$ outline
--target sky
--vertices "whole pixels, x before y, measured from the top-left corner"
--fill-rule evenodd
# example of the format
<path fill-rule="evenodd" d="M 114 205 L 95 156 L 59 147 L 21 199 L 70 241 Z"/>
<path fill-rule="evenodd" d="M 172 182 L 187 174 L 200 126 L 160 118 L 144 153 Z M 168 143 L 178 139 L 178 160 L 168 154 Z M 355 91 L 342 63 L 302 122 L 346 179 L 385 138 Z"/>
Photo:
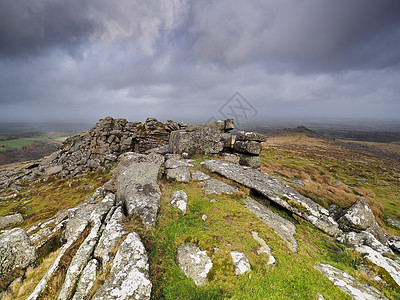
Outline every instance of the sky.
<path fill-rule="evenodd" d="M 151 116 L 163 121 L 170 119 L 180 121 L 221 119 L 231 117 L 247 121 L 292 119 L 325 120 L 337 118 L 357 119 L 366 118 L 400 120 L 400 0 L 199 0 L 195 1 L 185 0 L 0 0 L 0 122 L 36 121 L 93 122 L 107 116 L 126 118 L 130 121 L 142 121 Z"/>

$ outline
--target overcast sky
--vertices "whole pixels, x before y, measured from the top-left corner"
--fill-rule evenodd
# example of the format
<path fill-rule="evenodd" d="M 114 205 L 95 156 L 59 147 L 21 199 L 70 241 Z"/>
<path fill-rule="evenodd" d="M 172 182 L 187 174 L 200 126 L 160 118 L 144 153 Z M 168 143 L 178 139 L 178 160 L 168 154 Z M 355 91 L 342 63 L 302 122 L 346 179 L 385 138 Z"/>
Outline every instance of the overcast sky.
<path fill-rule="evenodd" d="M 228 108 L 235 110 L 239 104 L 247 108 L 236 113 L 247 113 L 247 119 L 307 118 L 322 120 L 326 118 L 391 118 L 400 120 L 400 0 L 196 0 L 34 0 L 0 0 L 0 121 L 84 121 L 93 122 L 108 115 L 126 118 L 131 121 L 142 121 L 148 116 L 154 116 L 162 120 L 207 120 L 212 117 L 222 119 Z M 238 91 L 244 98 L 232 98 L 231 103 L 226 103 Z"/>

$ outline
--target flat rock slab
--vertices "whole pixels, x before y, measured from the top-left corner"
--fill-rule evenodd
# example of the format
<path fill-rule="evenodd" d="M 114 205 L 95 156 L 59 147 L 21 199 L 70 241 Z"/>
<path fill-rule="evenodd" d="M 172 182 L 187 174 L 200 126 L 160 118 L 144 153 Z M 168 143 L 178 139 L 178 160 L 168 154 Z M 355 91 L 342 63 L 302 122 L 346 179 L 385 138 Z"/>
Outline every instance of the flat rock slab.
<path fill-rule="evenodd" d="M 319 265 L 315 265 L 314 268 L 319 271 L 323 274 L 338 288 L 344 292 L 354 299 L 359 300 L 367 300 L 384 299 L 388 299 L 379 292 L 376 288 L 360 283 L 349 274 L 330 265 L 326 264 L 321 264 Z"/>
<path fill-rule="evenodd" d="M 366 254 L 366 256 L 365 257 L 373 263 L 385 269 L 391 276 L 398 286 L 400 286 L 400 265 L 392 259 L 385 257 L 381 254 L 371 248 L 367 246 L 356 247 L 356 251 L 360 253 Z"/>
<path fill-rule="evenodd" d="M 160 167 L 160 163 L 144 162 L 132 162 L 125 166 L 122 171 L 117 176 L 116 184 L 117 190 L 116 197 L 118 201 L 122 202 L 126 209 L 128 216 L 137 215 L 141 218 L 143 224 L 147 227 L 155 226 L 157 213 L 159 208 L 161 196 L 161 191 L 157 183 L 158 173 Z"/>
<path fill-rule="evenodd" d="M 23 223 L 25 221 L 20 213 L 16 213 L 16 214 L 4 216 L 0 216 L 0 229 L 6 228 L 6 227 L 19 225 Z"/>
<path fill-rule="evenodd" d="M 23 229 L 19 228 L 14 228 L 14 229 L 5 231 L 4 233 L 0 234 L 0 278 L 10 272 L 16 268 L 20 268 L 23 269 L 27 267 L 31 264 L 36 261 L 37 257 L 35 247 L 31 243 L 28 235 Z"/>
<path fill-rule="evenodd" d="M 106 299 L 110 300 L 123 299 L 142 299 L 140 300 L 150 299 L 152 285 L 149 279 L 149 267 L 147 254 L 144 246 L 138 234 L 136 233 L 130 233 L 121 245 L 116 255 L 108 278 L 92 298 L 94 300 L 101 300 Z"/>
<path fill-rule="evenodd" d="M 274 213 L 269 209 L 263 205 L 249 197 L 245 198 L 245 206 L 249 211 L 253 212 L 256 216 L 262 220 L 270 227 L 274 229 L 275 233 L 288 243 L 289 248 L 294 252 L 298 251 L 297 250 L 297 242 L 293 235 L 296 233 L 296 228 L 293 223 L 277 214 Z"/>
<path fill-rule="evenodd" d="M 170 181 L 174 181 L 187 183 L 191 180 L 191 176 L 190 172 L 188 168 L 184 166 L 180 166 L 180 167 L 169 169 L 165 169 L 165 171 L 166 179 Z"/>
<path fill-rule="evenodd" d="M 206 251 L 201 251 L 197 246 L 190 243 L 186 243 L 178 247 L 177 257 L 177 261 L 179 266 L 186 276 L 194 280 L 195 284 L 199 286 L 203 285 L 207 283 L 207 273 L 211 270 L 213 263 L 212 265 L 211 259 L 207 256 Z"/>
<path fill-rule="evenodd" d="M 272 177 L 255 169 L 246 169 L 239 165 L 223 161 L 211 160 L 201 163 L 211 171 L 237 182 L 256 191 L 268 199 L 278 204 L 286 209 L 310 222 L 327 234 L 335 237 L 340 231 L 336 222 L 329 214 L 329 211 L 310 199 L 303 196 L 294 189 L 284 184 L 280 179 Z"/>
<path fill-rule="evenodd" d="M 95 281 L 97 273 L 96 274 L 98 263 L 97 259 L 93 259 L 89 261 L 82 273 L 80 277 L 80 280 L 75 293 L 72 299 L 77 300 L 86 299 L 87 296 Z"/>
<path fill-rule="evenodd" d="M 169 159 L 165 162 L 164 167 L 167 169 L 174 169 L 180 167 L 194 167 L 194 165 L 189 162 L 188 162 L 184 160 L 176 159 L 172 158 L 170 159 Z"/>
<path fill-rule="evenodd" d="M 236 275 L 240 275 L 245 273 L 249 271 L 251 269 L 249 261 L 245 254 L 242 253 L 237 251 L 231 251 L 231 255 L 233 263 L 235 269 L 235 273 Z"/>
<path fill-rule="evenodd" d="M 206 194 L 223 194 L 221 193 L 232 194 L 238 191 L 238 189 L 218 180 L 214 179 L 210 179 L 200 183 L 204 189 Z"/>
<path fill-rule="evenodd" d="M 119 240 L 125 232 L 123 225 L 123 214 L 122 209 L 119 205 L 113 213 L 111 219 L 107 223 L 94 252 L 94 257 L 100 260 L 102 263 L 103 270 L 105 270 L 108 263 L 111 261 L 112 257 L 111 250 L 115 248 Z"/>
<path fill-rule="evenodd" d="M 179 209 L 184 213 L 186 213 L 188 196 L 187 195 L 183 190 L 177 190 L 179 191 L 175 191 L 171 196 L 171 203 L 174 207 Z"/>
<path fill-rule="evenodd" d="M 192 176 L 193 180 L 198 181 L 202 181 L 210 179 L 210 176 L 200 171 L 195 170 L 193 171 L 192 172 Z"/>

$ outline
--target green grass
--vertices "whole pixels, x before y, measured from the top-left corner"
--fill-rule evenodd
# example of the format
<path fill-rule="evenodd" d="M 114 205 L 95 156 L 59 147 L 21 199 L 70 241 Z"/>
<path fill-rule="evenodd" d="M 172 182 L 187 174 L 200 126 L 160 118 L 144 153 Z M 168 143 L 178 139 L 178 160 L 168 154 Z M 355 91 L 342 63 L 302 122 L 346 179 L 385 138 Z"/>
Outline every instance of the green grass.
<path fill-rule="evenodd" d="M 48 138 L 38 137 L 35 137 L 31 138 L 23 138 L 15 139 L 4 141 L 0 141 L 0 151 L 3 151 L 8 148 L 21 148 L 25 146 L 27 146 L 34 143 L 36 141 L 47 139 Z"/>

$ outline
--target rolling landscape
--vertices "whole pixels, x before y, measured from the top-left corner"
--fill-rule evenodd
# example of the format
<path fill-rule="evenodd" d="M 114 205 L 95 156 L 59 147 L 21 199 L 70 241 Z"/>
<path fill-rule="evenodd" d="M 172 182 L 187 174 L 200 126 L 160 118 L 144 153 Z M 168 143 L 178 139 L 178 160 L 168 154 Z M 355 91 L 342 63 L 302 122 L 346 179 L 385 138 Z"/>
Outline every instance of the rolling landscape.
<path fill-rule="evenodd" d="M 350 207 L 362 197 L 368 204 L 376 222 L 386 235 L 396 241 L 400 235 L 400 191 L 400 145 L 397 140 L 386 143 L 333 139 L 302 126 L 274 131 L 261 138 L 261 152 L 252 158 L 259 159 L 259 164 L 248 169 L 271 177 L 274 183 L 270 188 L 275 189 L 282 183 L 288 190 L 281 199 L 290 205 L 285 208 L 251 182 L 242 181 L 208 165 L 226 160 L 229 165 L 241 167 L 242 161 L 231 164 L 232 158 L 243 156 L 237 150 L 238 141 L 219 153 L 211 150 L 218 141 L 218 125 L 198 125 L 186 127 L 186 123 L 161 123 L 150 117 L 145 123 L 132 123 L 140 135 L 128 144 L 142 154 L 133 154 L 130 149 L 115 148 L 116 142 L 126 146 L 125 132 L 118 141 L 111 137 L 131 125 L 122 119 L 113 119 L 109 117 L 98 122 L 92 129 L 65 140 L 58 152 L 44 158 L 2 166 L 0 170 L 2 181 L 0 216 L 22 215 L 22 222 L 6 225 L 2 232 L 18 227 L 27 232 L 37 256 L 24 268 L 12 269 L 11 273 L 2 273 L 1 286 L 3 299 L 121 299 L 105 292 L 104 288 L 115 275 L 115 259 L 121 255 L 117 248 L 134 233 L 139 235 L 146 253 L 147 270 L 139 269 L 146 279 L 124 279 L 121 283 L 138 280 L 138 287 L 117 292 L 127 295 L 140 295 L 146 299 L 320 299 L 369 299 L 396 299 L 400 298 L 399 271 L 377 264 L 361 251 L 361 247 L 375 247 L 366 240 L 349 241 L 323 226 L 307 216 L 307 208 L 293 196 L 294 190 L 320 207 L 331 210 L 334 205 L 343 209 Z M 159 207 L 150 226 L 145 208 L 131 209 L 128 198 L 118 198 L 122 173 L 135 172 L 142 164 L 148 172 L 156 164 L 154 183 L 159 187 Z M 71 228 L 76 228 L 86 217 L 85 210 L 100 211 L 114 194 L 118 195 L 116 204 L 107 204 L 115 214 L 122 208 L 122 214 L 118 222 L 100 218 L 104 227 L 97 227 L 96 219 L 90 219 L 80 237 L 71 238 Z M 201 266 L 192 261 L 195 266 L 191 271 L 182 266 L 178 253 L 183 245 L 192 245 L 203 251 L 197 252 L 213 261 L 200 282 L 196 274 Z M 94 250 L 83 255 L 95 228 L 103 228 L 101 232 L 118 237 L 109 245 L 108 262 Z M 318 266 L 329 265 L 353 278 L 359 284 L 347 289 L 332 282 L 319 271 Z M 259 210 L 268 210 L 281 222 L 288 222 L 294 229 L 291 239 L 277 229 L 271 219 L 260 216 Z M 90 266 L 96 261 L 94 277 L 89 277 L 90 285 L 82 291 L 83 279 L 71 282 L 73 269 L 78 268 L 81 278 L 88 276 L 85 266 Z M 170 135 L 186 131 L 201 139 L 202 150 L 194 147 L 188 139 L 174 142 Z M 397 265 L 399 260 L 399 248 L 388 249 L 382 243 L 383 258 Z M 242 273 L 234 261 L 232 253 L 245 254 L 248 269 Z M 185 209 L 171 201 L 178 190 L 186 195 Z M 87 160 L 79 162 L 76 155 L 86 155 L 86 150 L 99 164 Z M 187 147 L 190 156 L 178 154 L 178 147 Z M 107 222 L 111 222 L 116 233 L 107 233 Z M 99 246 L 103 237 L 97 236 L 93 245 Z M 134 175 L 129 182 L 137 193 Z M 153 193 L 146 194 L 144 201 L 152 201 Z M 153 147 L 154 139 L 158 140 L 153 152 L 144 149 Z M 30 139 L 26 136 L 16 135 L 17 140 Z M 59 134 L 42 134 L 56 139 Z M 206 187 L 213 180 L 219 184 Z M 105 135 L 104 143 L 97 138 Z M 232 135 L 239 139 L 240 131 Z M 150 282 L 150 290 L 143 280 Z M 111 153 L 122 153 L 113 158 Z M 358 292 L 366 298 L 357 298 Z M 335 221 L 327 227 L 337 226 Z"/>

